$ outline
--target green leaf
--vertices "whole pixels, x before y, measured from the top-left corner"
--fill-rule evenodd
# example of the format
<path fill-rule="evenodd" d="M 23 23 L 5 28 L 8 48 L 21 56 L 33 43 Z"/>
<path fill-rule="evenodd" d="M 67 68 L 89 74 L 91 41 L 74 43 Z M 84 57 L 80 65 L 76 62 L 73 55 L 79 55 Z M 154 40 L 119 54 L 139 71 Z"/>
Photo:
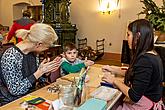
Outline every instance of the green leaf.
<path fill-rule="evenodd" d="M 156 30 L 165 31 L 165 0 L 162 0 L 163 4 L 162 2 L 163 5 L 160 7 L 158 7 L 156 3 L 152 0 L 140 0 L 140 2 L 141 2 L 145 5 L 141 8 L 144 9 L 139 13 L 138 14 L 138 15 L 143 14 L 147 15 L 146 16 L 146 20 L 147 18 L 151 23 L 155 29 Z"/>

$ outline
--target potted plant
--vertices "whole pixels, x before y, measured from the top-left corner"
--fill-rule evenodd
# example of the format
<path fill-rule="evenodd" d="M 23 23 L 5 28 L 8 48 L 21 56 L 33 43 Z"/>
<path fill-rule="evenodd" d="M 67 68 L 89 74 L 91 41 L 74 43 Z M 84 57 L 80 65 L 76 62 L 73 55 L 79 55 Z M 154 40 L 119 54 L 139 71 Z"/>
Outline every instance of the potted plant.
<path fill-rule="evenodd" d="M 143 11 L 142 10 L 139 14 L 138 12 L 138 15 L 143 14 L 145 14 L 145 18 L 149 20 L 153 26 L 157 34 L 158 32 L 159 34 L 159 40 L 161 40 L 165 41 L 165 36 L 161 37 L 161 34 L 164 33 L 165 33 L 165 0 L 162 0 L 162 6 L 159 7 L 153 0 L 142 0 L 139 2 L 142 2 L 144 4 Z"/>

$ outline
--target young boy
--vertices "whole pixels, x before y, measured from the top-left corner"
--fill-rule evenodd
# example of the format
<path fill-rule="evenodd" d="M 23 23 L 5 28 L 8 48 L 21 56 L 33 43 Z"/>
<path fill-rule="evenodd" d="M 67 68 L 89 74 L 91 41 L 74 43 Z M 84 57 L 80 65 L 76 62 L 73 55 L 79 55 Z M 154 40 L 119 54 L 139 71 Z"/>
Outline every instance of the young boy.
<path fill-rule="evenodd" d="M 78 58 L 77 59 L 78 52 L 75 45 L 72 43 L 68 43 L 64 46 L 63 55 L 64 53 L 64 58 L 62 58 L 61 71 L 61 76 L 62 76 L 66 75 L 70 73 L 74 73 L 78 72 L 83 68 L 87 66 L 93 65 L 94 63 L 93 61 L 89 60 L 85 60 L 83 61 Z"/>

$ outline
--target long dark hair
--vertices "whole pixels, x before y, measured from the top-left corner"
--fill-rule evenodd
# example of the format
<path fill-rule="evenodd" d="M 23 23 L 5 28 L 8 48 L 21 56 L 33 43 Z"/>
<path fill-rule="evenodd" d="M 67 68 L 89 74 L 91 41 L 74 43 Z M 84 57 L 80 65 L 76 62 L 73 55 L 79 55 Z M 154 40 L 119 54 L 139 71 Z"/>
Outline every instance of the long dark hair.
<path fill-rule="evenodd" d="M 149 21 L 145 19 L 139 19 L 137 20 L 136 20 L 129 24 L 128 29 L 128 30 L 132 32 L 133 36 L 132 45 L 132 57 L 129 68 L 125 75 L 125 84 L 129 86 L 131 84 L 134 73 L 133 71 L 133 67 L 139 56 L 147 52 L 148 51 L 149 51 L 153 50 L 154 46 L 154 37 L 153 28 Z"/>

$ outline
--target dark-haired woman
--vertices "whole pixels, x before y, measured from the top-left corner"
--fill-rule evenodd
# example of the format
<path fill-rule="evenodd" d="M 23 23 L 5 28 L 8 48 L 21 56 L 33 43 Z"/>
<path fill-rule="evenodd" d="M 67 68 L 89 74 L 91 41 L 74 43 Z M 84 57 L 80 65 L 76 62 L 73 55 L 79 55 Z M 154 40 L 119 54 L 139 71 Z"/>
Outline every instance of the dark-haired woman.
<path fill-rule="evenodd" d="M 161 85 L 163 78 L 163 69 L 162 62 L 159 55 L 155 52 L 154 47 L 154 37 L 152 25 L 147 20 L 143 19 L 138 19 L 140 20 L 136 20 L 129 24 L 128 29 L 128 40 L 129 46 L 132 51 L 133 55 L 131 62 L 128 69 L 125 73 L 125 77 L 124 82 L 121 81 L 107 73 L 105 73 L 102 79 L 104 81 L 111 83 L 115 86 L 122 91 L 128 100 L 123 103 L 123 105 L 118 107 L 118 110 L 148 110 L 150 109 L 161 110 L 165 109 L 162 100 L 161 101 L 162 95 L 162 91 L 163 87 Z M 118 74 L 116 73 L 121 72 L 123 74 L 122 70 L 116 67 L 106 66 L 105 65 L 102 69 L 105 71 L 109 71 Z"/>

